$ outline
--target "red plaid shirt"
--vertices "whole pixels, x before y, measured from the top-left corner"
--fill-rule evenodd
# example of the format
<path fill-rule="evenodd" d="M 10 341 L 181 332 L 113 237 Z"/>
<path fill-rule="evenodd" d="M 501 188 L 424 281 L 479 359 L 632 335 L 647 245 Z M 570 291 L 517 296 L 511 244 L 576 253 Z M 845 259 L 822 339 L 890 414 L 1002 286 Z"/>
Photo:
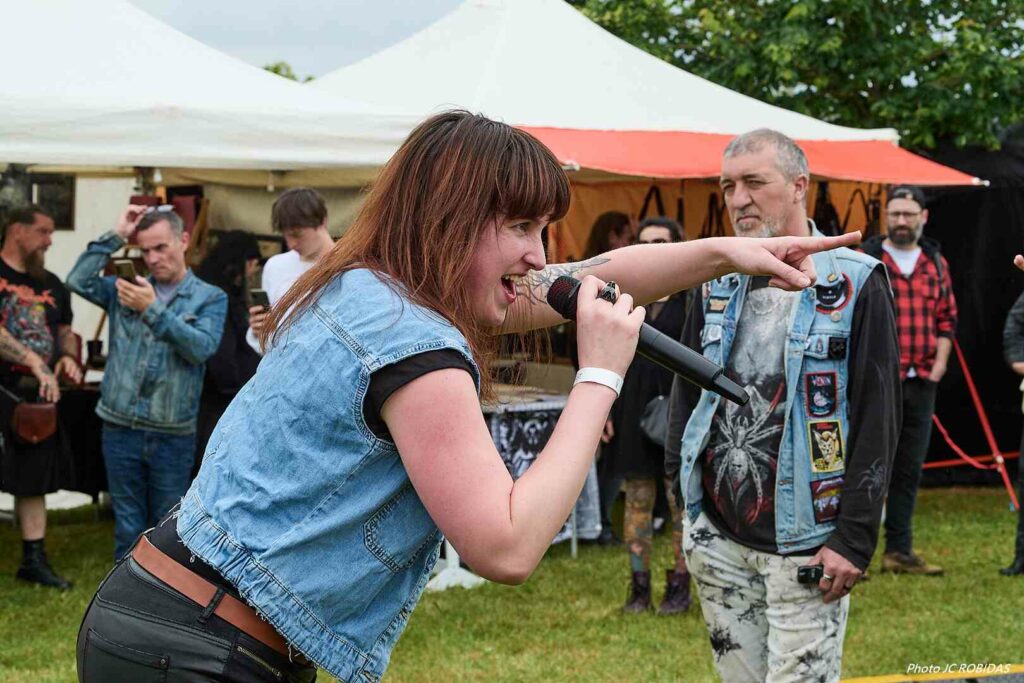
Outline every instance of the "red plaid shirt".
<path fill-rule="evenodd" d="M 911 275 L 905 276 L 890 255 L 883 251 L 882 260 L 887 267 L 894 294 L 897 327 L 899 332 L 901 376 L 904 380 L 912 367 L 918 376 L 929 377 L 936 357 L 937 339 L 941 337 L 953 338 L 957 320 L 957 309 L 947 262 L 941 255 L 942 271 L 941 275 L 933 257 L 922 250 Z"/>

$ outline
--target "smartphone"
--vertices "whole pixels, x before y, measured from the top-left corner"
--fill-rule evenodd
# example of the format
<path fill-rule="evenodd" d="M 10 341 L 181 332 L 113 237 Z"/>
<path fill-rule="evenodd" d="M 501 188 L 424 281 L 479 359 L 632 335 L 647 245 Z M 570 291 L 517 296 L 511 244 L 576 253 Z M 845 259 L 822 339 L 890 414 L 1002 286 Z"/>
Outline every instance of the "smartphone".
<path fill-rule="evenodd" d="M 798 582 L 802 584 L 817 584 L 821 579 L 823 575 L 823 565 L 819 564 L 818 565 L 802 566 L 798 568 L 797 577 Z"/>
<path fill-rule="evenodd" d="M 115 272 L 118 277 L 131 283 L 136 285 L 136 272 L 133 261 L 129 259 L 115 259 L 113 262 Z"/>
<path fill-rule="evenodd" d="M 260 306 L 265 310 L 269 310 L 270 306 L 269 298 L 265 290 L 261 289 L 251 289 L 250 294 L 251 306 Z"/>

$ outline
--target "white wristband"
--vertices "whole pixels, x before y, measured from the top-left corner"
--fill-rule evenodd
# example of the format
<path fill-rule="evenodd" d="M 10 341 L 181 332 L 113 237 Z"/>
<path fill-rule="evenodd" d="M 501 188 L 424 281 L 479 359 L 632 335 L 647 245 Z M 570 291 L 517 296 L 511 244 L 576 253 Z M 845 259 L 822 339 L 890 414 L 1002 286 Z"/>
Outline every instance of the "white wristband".
<path fill-rule="evenodd" d="M 600 384 L 610 388 L 619 396 L 623 384 L 624 378 L 616 373 L 607 369 L 592 367 L 584 367 L 577 372 L 573 386 L 582 382 L 588 382 Z"/>

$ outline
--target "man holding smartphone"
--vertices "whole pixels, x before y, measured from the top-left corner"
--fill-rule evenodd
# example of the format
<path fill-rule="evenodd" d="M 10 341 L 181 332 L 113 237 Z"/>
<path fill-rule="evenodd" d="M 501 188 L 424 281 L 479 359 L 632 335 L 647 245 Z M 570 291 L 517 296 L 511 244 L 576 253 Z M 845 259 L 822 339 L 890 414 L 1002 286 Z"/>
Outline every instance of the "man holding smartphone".
<path fill-rule="evenodd" d="M 53 218 L 41 207 L 33 205 L 11 211 L 3 223 L 3 245 L 0 251 L 0 387 L 0 429 L 2 448 L 0 459 L 0 489 L 13 494 L 23 542 L 22 561 L 15 576 L 20 580 L 63 590 L 72 586 L 50 566 L 44 547 L 46 524 L 45 494 L 71 486 L 70 476 L 73 470 L 69 445 L 59 425 L 51 436 L 38 440 L 26 440 L 12 424 L 12 417 L 20 404 L 35 402 L 52 405 L 54 419 L 60 395 L 58 379 L 61 375 L 78 384 L 82 377 L 77 344 L 71 329 L 72 313 L 68 291 L 55 275 L 44 268 L 44 260 L 55 228 Z"/>
<path fill-rule="evenodd" d="M 270 307 L 276 303 L 299 277 L 313 266 L 335 244 L 327 229 L 327 208 L 323 199 L 314 189 L 301 187 L 287 190 L 279 196 L 272 207 L 272 228 L 283 235 L 288 251 L 270 258 L 263 269 L 261 290 L 266 293 L 266 301 L 259 301 L 255 295 L 258 290 L 254 290 L 250 310 L 250 329 L 246 338 L 252 348 L 262 355 L 262 347 L 258 339 Z"/>
<path fill-rule="evenodd" d="M 188 489 L 194 457 L 196 422 L 206 360 L 217 350 L 223 331 L 228 301 L 223 291 L 198 279 L 186 265 L 185 253 L 190 239 L 181 218 L 169 206 L 151 207 L 133 205 L 123 212 L 114 230 L 91 242 L 68 275 L 68 288 L 107 311 L 110 327 L 110 349 L 96 413 L 104 420 L 103 449 L 115 517 L 115 561 L 125 554 L 142 531 L 155 525 Z M 120 276 L 101 276 L 110 255 L 132 240 L 141 249 L 150 277 L 135 276 L 134 283 Z"/>

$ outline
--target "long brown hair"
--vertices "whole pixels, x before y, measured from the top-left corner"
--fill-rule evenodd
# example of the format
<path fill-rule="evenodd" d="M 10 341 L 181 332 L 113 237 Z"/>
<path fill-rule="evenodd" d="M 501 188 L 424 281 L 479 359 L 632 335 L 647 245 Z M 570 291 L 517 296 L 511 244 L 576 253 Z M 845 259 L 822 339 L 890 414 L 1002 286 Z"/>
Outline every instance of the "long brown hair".
<path fill-rule="evenodd" d="M 267 346 L 318 298 L 328 284 L 348 270 L 365 267 L 386 275 L 413 302 L 436 312 L 452 323 L 465 337 L 480 369 L 483 396 L 490 396 L 490 363 L 497 346 L 496 332 L 477 321 L 472 311 L 471 294 L 464 286 L 479 238 L 485 229 L 497 229 L 496 220 L 518 218 L 560 220 L 569 209 L 570 193 L 566 175 L 552 152 L 528 133 L 469 112 L 458 110 L 437 114 L 420 124 L 383 168 L 352 225 L 330 251 L 299 279 L 271 311 L 260 341 Z"/>

